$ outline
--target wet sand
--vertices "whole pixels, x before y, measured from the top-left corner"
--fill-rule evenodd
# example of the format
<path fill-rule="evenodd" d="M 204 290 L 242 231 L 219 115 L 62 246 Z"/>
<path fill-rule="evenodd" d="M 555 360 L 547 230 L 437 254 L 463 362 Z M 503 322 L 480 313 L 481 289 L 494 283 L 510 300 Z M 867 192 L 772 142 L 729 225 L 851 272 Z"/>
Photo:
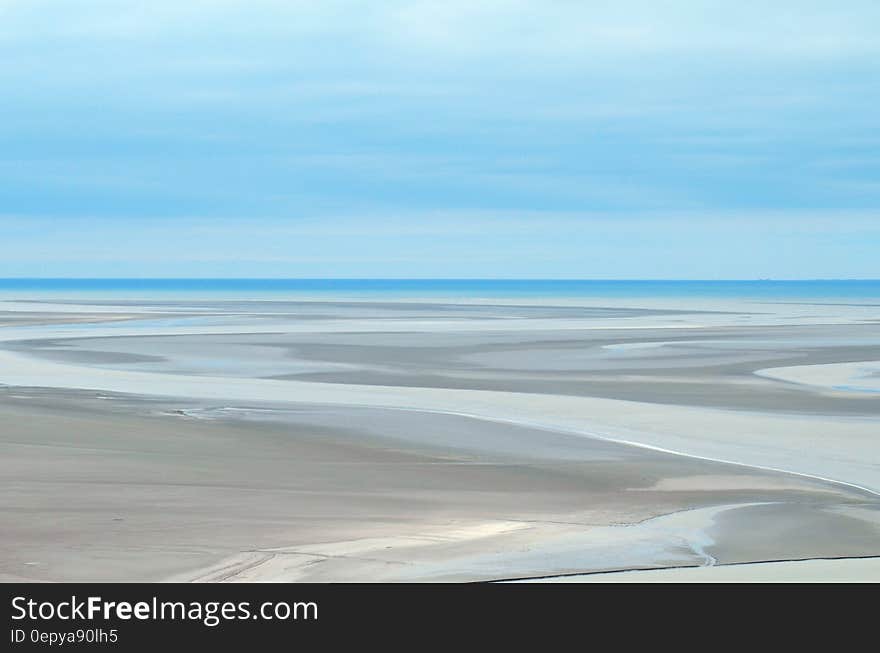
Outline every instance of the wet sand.
<path fill-rule="evenodd" d="M 616 572 L 569 576 L 520 582 L 619 583 L 876 583 L 880 572 L 880 557 L 871 558 L 821 559 L 767 562 L 731 565 Z"/>
<path fill-rule="evenodd" d="M 108 300 L 89 313 L 86 305 L 59 304 L 71 322 L 41 302 L 39 317 L 22 302 L 0 318 L 0 469 L 5 488 L 0 503 L 0 578 L 8 580 L 492 580 L 626 569 L 699 566 L 761 561 L 880 555 L 880 452 L 877 398 L 759 375 L 765 369 L 877 359 L 880 330 L 870 319 L 872 307 L 836 307 L 813 319 L 787 307 L 733 306 L 687 311 L 662 308 L 396 302 L 259 302 L 115 303 Z"/>

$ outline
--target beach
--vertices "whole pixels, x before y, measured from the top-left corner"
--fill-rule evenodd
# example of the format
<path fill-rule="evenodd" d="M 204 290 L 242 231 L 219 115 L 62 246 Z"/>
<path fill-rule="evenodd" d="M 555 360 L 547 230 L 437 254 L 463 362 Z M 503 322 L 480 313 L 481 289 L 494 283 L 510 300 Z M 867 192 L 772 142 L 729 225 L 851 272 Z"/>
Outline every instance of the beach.
<path fill-rule="evenodd" d="M 395 296 L 217 297 L 209 293 L 135 298 L 110 294 L 72 297 L 18 295 L 0 300 L 0 467 L 5 487 L 0 503 L 0 579 L 34 581 L 373 581 L 626 580 L 653 573 L 658 580 L 689 580 L 702 571 L 718 580 L 774 579 L 764 563 L 783 564 L 785 581 L 829 576 L 828 565 L 858 565 L 866 579 L 880 580 L 874 558 L 880 555 L 880 403 L 875 374 L 880 356 L 880 300 L 824 298 Z"/>

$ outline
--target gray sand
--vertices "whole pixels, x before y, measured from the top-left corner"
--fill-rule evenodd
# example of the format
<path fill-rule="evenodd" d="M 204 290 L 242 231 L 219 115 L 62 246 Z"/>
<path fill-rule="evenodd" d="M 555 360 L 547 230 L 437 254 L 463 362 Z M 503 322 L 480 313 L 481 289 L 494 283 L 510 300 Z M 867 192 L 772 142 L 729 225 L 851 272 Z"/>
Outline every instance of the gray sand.
<path fill-rule="evenodd" d="M 664 404 L 706 406 L 740 410 L 831 415 L 880 415 L 880 398 L 842 392 L 832 396 L 815 392 L 807 387 L 761 378 L 754 373 L 764 368 L 880 359 L 880 331 L 873 325 L 799 327 L 743 327 L 736 329 L 677 329 L 625 331 L 537 332 L 526 335 L 500 332 L 415 334 L 233 334 L 221 336 L 197 335 L 24 341 L 4 345 L 8 348 L 59 361 L 195 375 L 222 372 L 226 375 L 372 385 L 474 389 L 613 398 Z M 641 343 L 659 343 L 663 346 L 641 348 Z"/>
<path fill-rule="evenodd" d="M 0 387 L 0 580 L 484 580 L 610 570 L 880 554 L 880 503 L 877 495 L 828 481 L 683 456 L 532 427 L 415 410 L 263 401 L 242 404 L 54 388 L 50 377 L 42 387 Z M 105 302 L 94 304 L 121 310 L 102 314 L 34 312 L 0 313 L 0 326 L 21 331 L 0 348 L 73 366 L 217 377 L 262 378 L 394 386 L 503 390 L 542 395 L 559 394 L 766 413 L 834 416 L 872 420 L 880 414 L 880 399 L 846 392 L 828 392 L 755 375 L 761 368 L 880 359 L 880 329 L 874 323 L 739 325 L 749 313 L 574 306 L 460 305 L 426 302 Z M 109 320 L 149 328 L 228 326 L 230 333 L 90 336 L 90 324 Z M 295 326 L 332 320 L 335 331 L 296 332 Z M 372 322 L 413 326 L 412 332 L 363 329 Z M 40 330 L 67 323 L 74 325 L 77 337 Z M 459 325 L 454 331 L 432 326 L 431 319 Z M 667 321 L 665 329 L 638 320 Z M 135 320 L 132 309 L 153 311 Z M 541 325 L 522 331 L 523 320 Z M 247 333 L 253 323 L 266 333 Z"/>
<path fill-rule="evenodd" d="M 578 528 L 632 524 L 685 509 L 760 501 L 780 502 L 778 510 L 797 509 L 798 523 L 776 526 L 769 548 L 802 550 L 800 523 L 805 514 L 812 529 L 811 552 L 834 552 L 839 538 L 850 532 L 845 550 L 865 555 L 877 552 L 876 525 L 828 511 L 837 506 L 862 506 L 869 499 L 861 493 L 830 484 L 664 454 L 594 440 L 449 416 L 364 409 L 331 409 L 313 406 L 277 414 L 262 410 L 231 417 L 228 410 L 206 407 L 195 409 L 203 418 L 186 417 L 173 405 L 133 398 L 8 388 L 0 396 L 0 470 L 6 486 L 0 502 L 0 577 L 4 580 L 159 580 L 199 569 L 242 552 L 377 537 L 500 520 L 530 523 L 532 536 L 557 522 L 579 524 Z M 468 567 L 459 550 L 433 555 L 429 562 L 444 565 L 440 579 L 477 580 L 486 577 Z M 732 538 L 733 558 L 766 555 L 752 540 L 722 526 L 719 542 Z M 577 572 L 562 559 L 544 561 L 540 570 L 525 568 L 522 574 Z M 699 564 L 699 556 L 677 545 L 667 554 L 682 564 Z M 692 479 L 685 489 L 654 489 L 666 479 Z M 413 580 L 426 561 L 401 555 Z M 343 580 L 336 573 L 332 560 L 319 568 L 325 580 Z M 520 542 L 514 538 L 495 547 L 515 553 Z M 633 566 L 640 566 L 641 552 L 633 550 Z"/>

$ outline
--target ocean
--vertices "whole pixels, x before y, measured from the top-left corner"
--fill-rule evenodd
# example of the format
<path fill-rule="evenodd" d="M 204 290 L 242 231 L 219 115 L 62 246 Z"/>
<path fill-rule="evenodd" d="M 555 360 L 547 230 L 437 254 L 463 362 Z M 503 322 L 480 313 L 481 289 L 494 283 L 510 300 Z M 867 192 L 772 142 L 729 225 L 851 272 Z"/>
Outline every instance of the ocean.
<path fill-rule="evenodd" d="M 269 279 L 246 278 L 234 279 L 116 278 L 0 278 L 0 298 L 104 296 L 136 298 L 168 295 L 277 298 L 285 297 L 387 297 L 536 298 L 546 297 L 571 298 L 609 297 L 616 298 L 670 297 L 768 299 L 880 299 L 880 279 L 862 280 L 597 280 L 551 279 Z"/>

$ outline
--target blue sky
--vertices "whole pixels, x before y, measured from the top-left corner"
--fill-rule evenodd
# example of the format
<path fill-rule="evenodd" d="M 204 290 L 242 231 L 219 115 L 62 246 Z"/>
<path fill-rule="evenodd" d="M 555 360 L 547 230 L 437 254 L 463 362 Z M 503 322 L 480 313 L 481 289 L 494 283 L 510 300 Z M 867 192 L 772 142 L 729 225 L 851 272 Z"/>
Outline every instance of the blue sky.
<path fill-rule="evenodd" d="M 0 276 L 525 277 L 634 278 L 880 277 L 880 2 L 688 1 L 445 0 L 438 2 L 238 1 L 0 0 Z"/>

